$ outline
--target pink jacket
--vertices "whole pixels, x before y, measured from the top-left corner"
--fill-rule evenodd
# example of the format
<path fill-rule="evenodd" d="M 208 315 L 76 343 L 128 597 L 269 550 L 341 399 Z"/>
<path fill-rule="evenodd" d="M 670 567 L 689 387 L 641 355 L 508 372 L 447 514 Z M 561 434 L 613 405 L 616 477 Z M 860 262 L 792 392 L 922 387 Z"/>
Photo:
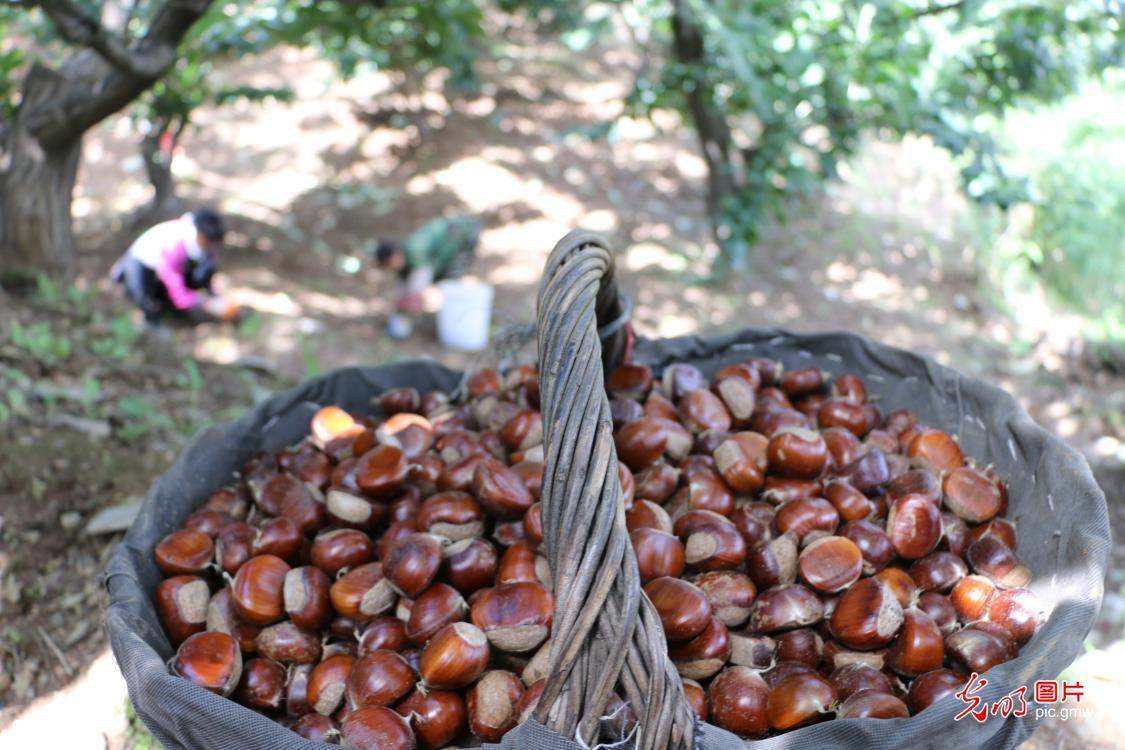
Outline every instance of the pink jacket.
<path fill-rule="evenodd" d="M 161 223 L 144 232 L 129 248 L 128 254 L 153 270 L 165 287 L 171 304 L 178 310 L 186 310 L 198 305 L 200 294 L 187 286 L 185 276 L 189 258 L 201 259 L 205 254 L 199 245 L 192 215 L 188 213 L 178 219 Z"/>

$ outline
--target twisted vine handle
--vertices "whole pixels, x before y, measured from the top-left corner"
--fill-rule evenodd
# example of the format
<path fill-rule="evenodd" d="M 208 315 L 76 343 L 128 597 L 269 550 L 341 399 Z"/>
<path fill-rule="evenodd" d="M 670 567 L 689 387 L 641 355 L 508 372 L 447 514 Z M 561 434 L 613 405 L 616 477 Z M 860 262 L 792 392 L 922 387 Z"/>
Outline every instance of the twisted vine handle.
<path fill-rule="evenodd" d="M 597 742 L 600 723 L 611 693 L 618 684 L 638 717 L 636 750 L 690 749 L 693 743 L 694 717 L 684 697 L 681 680 L 668 655 L 661 623 L 648 599 L 642 595 L 637 564 L 625 524 L 612 423 L 602 370 L 616 365 L 624 348 L 625 331 L 614 333 L 602 346 L 597 329 L 622 313 L 615 277 L 613 255 L 606 240 L 595 232 L 573 231 L 558 242 L 548 260 L 537 299 L 541 409 L 544 427 L 545 465 L 541 495 L 544 550 L 554 578 L 556 600 L 547 683 L 534 717 L 555 731 L 590 746 Z"/>

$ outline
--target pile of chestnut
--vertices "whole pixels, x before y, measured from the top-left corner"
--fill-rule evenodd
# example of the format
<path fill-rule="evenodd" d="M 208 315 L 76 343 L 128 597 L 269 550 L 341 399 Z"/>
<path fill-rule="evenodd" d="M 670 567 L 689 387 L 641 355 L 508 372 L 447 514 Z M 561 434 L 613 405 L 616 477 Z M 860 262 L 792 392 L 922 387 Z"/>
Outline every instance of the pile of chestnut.
<path fill-rule="evenodd" d="M 968 676 L 1013 658 L 1036 630 L 1040 607 L 1027 587 L 1031 571 L 1017 559 L 1015 526 L 1002 516 L 1008 502 L 1005 484 L 990 468 L 973 465 L 950 434 L 922 426 L 908 410 L 882 412 L 860 378 L 811 368 L 785 371 L 773 360 L 752 359 L 723 367 L 709 380 L 695 365 L 672 364 L 657 379 L 646 365 L 625 363 L 607 376 L 624 510 L 644 589 L 659 616 L 688 701 L 699 718 L 751 739 L 836 717 L 906 718 L 962 687 Z M 154 549 L 156 563 L 168 577 L 155 590 L 156 608 L 177 651 L 170 668 L 187 680 L 273 718 L 306 738 L 366 750 L 461 747 L 496 741 L 532 713 L 544 688 L 554 603 L 550 569 L 541 553 L 540 489 L 544 457 L 537 371 L 522 365 L 502 375 L 488 367 L 469 374 L 456 401 L 445 394 L 398 387 L 375 398 L 383 416 L 356 416 L 329 405 L 313 416 L 309 438 L 292 448 L 251 458 L 233 485 L 217 491 Z M 616 697 L 602 728 L 607 740 L 628 735 L 635 717 L 627 703 Z"/>

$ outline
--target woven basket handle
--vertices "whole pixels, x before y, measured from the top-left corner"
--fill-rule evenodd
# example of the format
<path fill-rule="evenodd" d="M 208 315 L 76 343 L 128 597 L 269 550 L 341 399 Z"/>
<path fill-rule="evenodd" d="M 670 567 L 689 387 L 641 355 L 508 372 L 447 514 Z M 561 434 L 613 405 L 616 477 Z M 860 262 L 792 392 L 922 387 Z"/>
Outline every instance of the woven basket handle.
<path fill-rule="evenodd" d="M 613 255 L 604 237 L 593 233 L 575 230 L 558 242 L 546 265 L 537 305 L 540 387 L 546 461 L 541 492 L 544 551 L 554 577 L 556 600 L 547 683 L 534 717 L 558 733 L 594 745 L 609 696 L 619 683 L 640 722 L 635 744 L 638 750 L 693 747 L 694 719 L 683 694 L 681 679 L 669 658 L 659 617 L 641 590 L 637 564 L 625 524 L 611 416 L 604 387 L 603 358 L 612 366 L 624 347 L 624 331 L 609 337 L 604 352 L 597 328 L 619 317 L 622 311 L 615 280 Z"/>

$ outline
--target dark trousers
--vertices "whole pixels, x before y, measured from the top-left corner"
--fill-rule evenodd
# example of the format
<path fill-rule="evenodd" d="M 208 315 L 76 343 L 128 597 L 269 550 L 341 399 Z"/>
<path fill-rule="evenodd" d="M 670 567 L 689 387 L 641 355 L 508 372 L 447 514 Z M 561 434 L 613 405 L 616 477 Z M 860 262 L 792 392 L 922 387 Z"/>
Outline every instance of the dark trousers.
<path fill-rule="evenodd" d="M 153 269 L 146 266 L 134 258 L 126 257 L 122 262 L 119 272 L 118 281 L 124 285 L 126 295 L 142 311 L 147 322 L 156 323 L 165 312 L 179 312 L 172 307 L 166 288 Z M 189 260 L 185 275 L 186 285 L 191 289 L 210 290 L 212 280 L 217 267 L 213 259 L 208 258 L 198 262 Z"/>

